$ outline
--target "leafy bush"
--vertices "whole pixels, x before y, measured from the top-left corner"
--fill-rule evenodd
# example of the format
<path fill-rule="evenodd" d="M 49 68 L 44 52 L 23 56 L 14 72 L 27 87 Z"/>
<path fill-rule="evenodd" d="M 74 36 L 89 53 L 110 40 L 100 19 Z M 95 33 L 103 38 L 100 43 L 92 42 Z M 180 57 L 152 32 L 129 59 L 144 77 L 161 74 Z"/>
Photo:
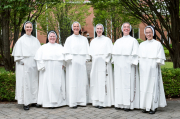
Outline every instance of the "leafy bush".
<path fill-rule="evenodd" d="M 166 57 L 170 57 L 169 51 L 168 50 L 164 50 L 165 54 Z"/>
<path fill-rule="evenodd" d="M 4 73 L 0 73 L 0 101 L 14 101 L 15 99 L 15 74 L 12 72 L 2 72 Z"/>
<path fill-rule="evenodd" d="M 170 68 L 165 68 L 161 69 L 162 71 L 162 75 L 164 87 L 166 97 L 180 97 L 180 68 L 176 69 Z"/>
<path fill-rule="evenodd" d="M 139 44 L 143 42 L 143 40 L 141 39 L 137 39 L 137 40 Z"/>

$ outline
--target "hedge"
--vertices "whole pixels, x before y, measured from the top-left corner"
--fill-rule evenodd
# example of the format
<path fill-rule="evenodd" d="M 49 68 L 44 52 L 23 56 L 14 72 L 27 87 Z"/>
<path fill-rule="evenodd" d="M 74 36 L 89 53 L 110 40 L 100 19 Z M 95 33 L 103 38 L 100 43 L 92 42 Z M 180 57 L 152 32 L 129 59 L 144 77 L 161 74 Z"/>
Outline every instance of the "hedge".
<path fill-rule="evenodd" d="M 15 74 L 12 72 L 3 72 L 1 73 L 0 74 L 0 101 L 14 101 L 15 99 Z"/>
<path fill-rule="evenodd" d="M 180 97 L 180 69 L 166 68 L 162 68 L 164 69 L 160 69 L 162 70 L 162 74 L 164 86 L 165 93 L 166 97 Z M 0 101 L 14 101 L 15 99 L 15 74 L 11 72 L 3 72 L 1 73 L 0 74 Z"/>
<path fill-rule="evenodd" d="M 180 97 L 180 68 L 175 69 L 171 68 L 162 68 L 164 69 L 160 69 L 162 70 L 162 74 L 164 87 L 166 97 Z"/>
<path fill-rule="evenodd" d="M 164 50 L 165 54 L 166 57 L 170 57 L 169 51 L 168 50 Z"/>

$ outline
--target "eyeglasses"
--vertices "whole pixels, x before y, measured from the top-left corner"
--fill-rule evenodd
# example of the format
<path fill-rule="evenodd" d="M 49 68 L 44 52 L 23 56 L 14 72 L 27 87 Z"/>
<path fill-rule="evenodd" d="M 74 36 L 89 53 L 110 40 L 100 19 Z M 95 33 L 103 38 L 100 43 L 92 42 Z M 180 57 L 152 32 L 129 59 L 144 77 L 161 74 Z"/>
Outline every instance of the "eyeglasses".
<path fill-rule="evenodd" d="M 123 26 L 123 28 L 129 28 L 130 30 L 130 26 Z"/>
<path fill-rule="evenodd" d="M 145 34 L 151 34 L 153 32 L 145 32 Z"/>

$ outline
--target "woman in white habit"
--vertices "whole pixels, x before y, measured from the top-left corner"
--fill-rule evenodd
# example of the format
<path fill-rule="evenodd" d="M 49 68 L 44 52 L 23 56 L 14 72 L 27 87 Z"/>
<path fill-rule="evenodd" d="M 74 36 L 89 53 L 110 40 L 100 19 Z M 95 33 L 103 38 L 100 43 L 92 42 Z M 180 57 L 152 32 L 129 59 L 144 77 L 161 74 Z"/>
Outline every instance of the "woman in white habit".
<path fill-rule="evenodd" d="M 156 41 L 156 34 L 154 28 L 155 27 L 148 25 L 144 30 L 145 35 L 147 40 L 141 43 L 139 47 L 139 54 L 138 52 L 139 60 L 140 80 L 140 108 L 145 110 L 141 111 L 144 113 L 155 114 L 156 111 L 158 107 L 164 107 L 168 104 L 166 102 L 164 90 L 160 66 L 165 64 L 164 61 L 166 60 L 163 47 L 159 41 Z"/>
<path fill-rule="evenodd" d="M 123 34 L 123 37 L 119 39 L 116 40 L 113 47 L 112 58 L 113 56 L 112 62 L 114 62 L 114 68 L 115 94 L 115 108 L 117 109 L 122 108 L 120 109 L 124 109 L 124 111 L 129 111 L 135 108 L 139 108 L 139 84 L 138 65 L 138 49 L 139 45 L 136 39 L 130 36 L 130 35 L 132 32 L 132 28 L 130 24 L 131 23 L 126 22 L 122 25 L 121 29 Z"/>
<path fill-rule="evenodd" d="M 49 31 L 47 37 L 47 39 L 46 44 L 45 44 L 39 48 L 35 56 L 35 60 L 37 61 L 37 66 L 39 73 L 39 84 L 38 101 L 37 103 L 43 107 L 48 107 L 51 109 L 55 108 L 53 107 L 58 107 L 66 105 L 65 94 L 65 81 L 64 64 L 64 60 L 63 49 L 62 45 L 56 43 L 57 37 L 57 35 L 55 31 Z"/>
<path fill-rule="evenodd" d="M 96 27 L 96 31 L 97 37 L 91 41 L 90 46 L 90 54 L 92 57 L 92 67 L 90 75 L 90 89 L 91 95 L 92 105 L 100 109 L 104 107 L 110 107 L 113 105 L 114 105 L 114 83 L 112 73 L 112 66 L 110 61 L 111 59 L 112 47 L 113 47 L 111 39 L 101 34 L 105 33 L 104 32 L 104 28 L 102 24 L 97 24 Z"/>
<path fill-rule="evenodd" d="M 64 45 L 64 49 L 66 64 L 66 92 L 67 105 L 69 105 L 69 107 L 77 108 L 78 105 L 85 106 L 86 106 L 89 96 L 89 85 L 88 81 L 86 65 L 86 61 L 90 60 L 89 51 L 89 44 L 87 38 L 81 35 L 80 34 L 81 27 L 79 23 L 78 22 L 74 22 L 72 25 L 72 30 L 73 34 L 67 38 L 65 43 Z"/>
<path fill-rule="evenodd" d="M 16 99 L 18 104 L 24 104 L 24 110 L 29 110 L 29 104 L 36 103 L 37 103 L 38 87 L 38 72 L 36 63 L 34 59 L 35 54 L 39 47 L 41 46 L 39 40 L 33 36 L 30 34 L 32 34 L 33 26 L 31 22 L 27 21 L 24 25 L 23 27 L 21 36 L 16 43 L 14 48 L 13 51 L 12 56 L 14 56 L 14 60 L 16 63 L 16 88 L 15 99 Z"/>

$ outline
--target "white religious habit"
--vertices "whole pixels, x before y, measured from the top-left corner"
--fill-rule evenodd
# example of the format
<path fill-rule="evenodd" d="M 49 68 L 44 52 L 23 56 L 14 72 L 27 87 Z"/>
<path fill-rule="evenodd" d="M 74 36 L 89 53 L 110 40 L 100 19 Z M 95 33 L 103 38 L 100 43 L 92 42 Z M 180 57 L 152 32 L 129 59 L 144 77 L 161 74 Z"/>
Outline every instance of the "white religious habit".
<path fill-rule="evenodd" d="M 37 66 L 39 73 L 39 86 L 38 101 L 37 103 L 41 105 L 43 106 L 41 107 L 57 107 L 66 105 L 65 94 L 65 75 L 63 67 L 64 63 L 63 61 L 64 61 L 63 49 L 62 45 L 55 43 L 54 44 L 47 42 L 49 43 L 45 44 L 39 48 L 35 56 L 35 60 L 37 61 Z"/>
<path fill-rule="evenodd" d="M 90 75 L 90 86 L 91 98 L 93 106 L 112 107 L 110 106 L 114 105 L 114 83 L 112 73 L 112 66 L 110 60 L 111 59 L 112 47 L 113 47 L 112 42 L 109 38 L 103 35 L 99 37 L 97 37 L 91 41 L 90 46 L 90 54 L 92 57 L 92 67 Z"/>
<path fill-rule="evenodd" d="M 78 105 L 85 106 L 89 102 L 88 97 L 89 99 L 89 83 L 87 75 L 86 62 L 87 61 L 90 59 L 89 52 L 89 44 L 87 38 L 83 36 L 79 35 L 75 35 L 73 34 L 67 38 L 64 46 L 65 60 L 67 61 L 66 64 L 66 93 L 67 105 L 69 105 L 69 107 L 73 107 Z"/>
<path fill-rule="evenodd" d="M 114 61 L 114 73 L 115 91 L 115 107 L 119 108 L 123 108 L 130 109 L 139 108 L 139 84 L 138 65 L 138 49 L 139 45 L 136 39 L 128 35 L 129 36 L 124 36 L 121 38 L 116 40 L 116 42 L 114 43 L 112 55 L 112 64 Z"/>
<path fill-rule="evenodd" d="M 141 43 L 139 47 L 139 54 L 138 52 L 139 60 L 140 79 L 140 108 L 145 110 L 148 111 L 152 110 L 153 112 L 156 108 L 160 107 L 164 107 L 168 104 L 166 102 L 164 90 L 162 78 L 160 65 L 164 65 L 164 61 L 166 60 L 163 47 L 162 46 L 160 42 L 153 39 L 151 40 L 147 40 Z"/>
<path fill-rule="evenodd" d="M 37 103 L 38 87 L 38 72 L 36 63 L 34 59 L 35 54 L 39 47 L 41 46 L 39 41 L 38 40 L 38 39 L 31 35 L 24 34 L 16 43 L 14 48 L 13 51 L 12 56 L 14 56 L 14 60 L 16 63 L 16 68 L 15 66 L 16 72 L 16 88 L 15 99 L 17 100 L 18 104 L 23 104 L 26 106 L 32 103 Z"/>

